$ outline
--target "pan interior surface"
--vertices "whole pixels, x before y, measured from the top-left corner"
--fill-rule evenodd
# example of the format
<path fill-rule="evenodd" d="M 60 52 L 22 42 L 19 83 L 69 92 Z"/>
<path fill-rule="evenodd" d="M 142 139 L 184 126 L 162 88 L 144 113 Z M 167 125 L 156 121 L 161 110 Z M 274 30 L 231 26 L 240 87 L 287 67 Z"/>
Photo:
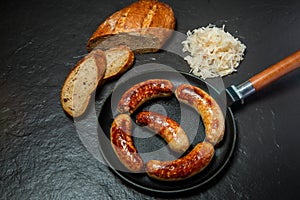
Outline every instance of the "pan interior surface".
<path fill-rule="evenodd" d="M 171 193 L 182 192 L 200 187 L 209 182 L 220 173 L 229 161 L 235 147 L 236 135 L 236 128 L 234 118 L 230 108 L 226 108 L 225 129 L 224 137 L 220 144 L 215 147 L 215 155 L 211 162 L 204 170 L 190 178 L 178 181 L 161 181 L 150 178 L 146 173 L 130 173 L 125 169 L 115 154 L 110 142 L 110 127 L 116 115 L 116 106 L 123 93 L 135 84 L 148 79 L 168 79 L 176 86 L 180 84 L 188 82 L 190 84 L 198 87 L 208 92 L 217 102 L 221 102 L 218 92 L 209 85 L 198 78 L 192 75 L 186 73 L 180 72 L 180 76 L 184 77 L 184 79 L 178 78 L 178 72 L 164 71 L 158 72 L 150 72 L 131 79 L 127 79 L 126 84 L 121 84 L 116 87 L 113 93 L 106 100 L 99 115 L 99 122 L 101 129 L 99 135 L 100 150 L 107 163 L 114 172 L 122 179 L 126 182 L 138 188 L 148 191 L 163 193 Z M 191 144 L 189 151 L 197 144 L 203 141 L 205 136 L 205 130 L 200 116 L 195 110 L 179 102 L 173 94 L 171 97 L 154 99 L 144 104 L 135 112 L 131 116 L 134 123 L 136 114 L 141 111 L 148 110 L 159 112 L 168 116 L 180 124 L 187 134 Z M 178 158 L 180 155 L 172 152 L 166 145 L 164 140 L 147 129 L 138 126 L 137 124 L 133 123 L 133 135 L 134 143 L 145 163 L 151 159 L 170 160 Z"/>

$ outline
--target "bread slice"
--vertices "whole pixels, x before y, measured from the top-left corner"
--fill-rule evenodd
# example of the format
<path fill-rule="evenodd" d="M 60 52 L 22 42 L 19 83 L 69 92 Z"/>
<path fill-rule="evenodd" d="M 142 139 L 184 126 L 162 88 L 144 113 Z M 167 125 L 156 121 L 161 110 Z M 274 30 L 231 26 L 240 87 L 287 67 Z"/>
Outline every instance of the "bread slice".
<path fill-rule="evenodd" d="M 118 76 L 125 72 L 127 69 L 131 67 L 134 61 L 134 53 L 128 47 L 124 46 L 118 46 L 105 51 L 107 66 L 106 65 L 106 70 L 104 78 L 104 80 L 108 80 Z"/>
<path fill-rule="evenodd" d="M 101 24 L 90 38 L 87 44 L 87 50 L 91 51 L 96 48 L 99 48 L 103 50 L 107 50 L 113 47 L 121 45 L 125 45 L 127 46 L 136 53 L 140 53 L 155 52 L 159 50 L 170 36 L 175 27 L 175 17 L 172 9 L 168 4 L 160 2 L 156 0 L 141 0 L 135 2 L 128 6 L 116 12 L 109 17 Z"/>
<path fill-rule="evenodd" d="M 96 89 L 100 81 L 102 81 L 105 74 L 106 66 L 106 56 L 103 51 L 98 49 L 93 51 L 86 56 L 76 64 L 66 79 L 62 88 L 60 100 L 63 108 L 69 115 L 73 117 L 77 117 L 83 114 L 88 106 L 91 96 L 91 95 Z"/>

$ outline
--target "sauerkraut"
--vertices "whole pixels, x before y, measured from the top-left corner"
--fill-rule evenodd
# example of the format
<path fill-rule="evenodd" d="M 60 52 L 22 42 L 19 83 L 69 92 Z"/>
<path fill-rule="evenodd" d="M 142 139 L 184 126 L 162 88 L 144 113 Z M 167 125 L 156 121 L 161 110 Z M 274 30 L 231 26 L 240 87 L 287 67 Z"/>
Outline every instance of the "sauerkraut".
<path fill-rule="evenodd" d="M 189 52 L 189 55 L 183 58 L 189 63 L 191 69 L 191 73 L 204 79 L 208 78 L 221 77 L 229 74 L 235 71 L 239 64 L 243 59 L 244 53 L 246 46 L 240 42 L 237 38 L 235 38 L 229 33 L 224 31 L 225 26 L 219 28 L 214 25 L 209 24 L 207 27 L 203 27 L 196 29 L 187 32 L 187 39 L 182 42 L 183 46 L 183 52 Z"/>

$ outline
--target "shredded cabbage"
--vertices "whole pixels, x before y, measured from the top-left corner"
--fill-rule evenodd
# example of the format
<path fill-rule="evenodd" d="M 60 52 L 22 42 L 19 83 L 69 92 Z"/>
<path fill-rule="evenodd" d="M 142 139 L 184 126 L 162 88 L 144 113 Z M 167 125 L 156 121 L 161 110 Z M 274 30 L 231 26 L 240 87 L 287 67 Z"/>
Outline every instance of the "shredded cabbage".
<path fill-rule="evenodd" d="M 224 31 L 225 26 L 219 28 L 214 25 L 209 24 L 207 27 L 203 27 L 196 29 L 187 32 L 187 39 L 182 42 L 183 46 L 183 52 L 188 52 L 191 54 L 184 58 L 188 63 L 190 65 L 191 71 L 194 75 L 198 76 L 204 79 L 208 78 L 221 77 L 229 74 L 236 71 L 236 69 L 241 61 L 243 60 L 243 57 L 246 46 L 240 42 L 237 38 L 235 38 L 229 33 Z"/>

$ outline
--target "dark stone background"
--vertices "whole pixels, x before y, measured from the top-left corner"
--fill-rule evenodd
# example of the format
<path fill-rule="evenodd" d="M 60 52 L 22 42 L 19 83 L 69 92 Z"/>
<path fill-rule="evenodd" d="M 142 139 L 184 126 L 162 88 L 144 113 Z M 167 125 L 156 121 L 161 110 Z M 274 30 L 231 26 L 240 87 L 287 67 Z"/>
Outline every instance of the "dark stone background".
<path fill-rule="evenodd" d="M 129 0 L 123 1 L 81 1 L 61 0 L 44 1 L 30 0 L 26 1 L 5 0 L 1 1 L 0 73 L 0 199 L 154 199 L 155 195 L 137 190 L 124 183 L 88 151 L 76 131 L 74 123 L 62 110 L 59 100 L 60 91 L 64 80 L 74 65 L 87 53 L 85 47 L 87 41 L 100 22 L 114 12 L 134 1 Z M 205 187 L 180 195 L 176 198 L 204 199 L 299 199 L 300 162 L 299 158 L 300 78 L 300 71 L 296 70 L 248 99 L 245 104 L 234 111 L 238 130 L 238 139 L 234 155 L 226 170 L 222 172 L 221 176 Z M 187 1 L 165 0 L 174 10 L 177 21 L 176 30 L 182 33 L 210 23 L 220 26 L 226 24 L 226 30 L 242 41 L 247 47 L 245 59 L 238 68 L 238 72 L 223 78 L 225 86 L 240 83 L 300 48 L 300 26 L 299 1 L 285 0 L 280 1 L 264 0 L 249 1 L 227 0 Z M 181 59 L 175 59 L 164 52 L 154 54 L 136 55 L 136 65 L 156 61 L 172 65 L 177 69 L 188 71 L 186 64 Z M 111 90 L 114 83 L 112 82 L 104 86 L 96 97 L 96 110 L 99 111 L 102 102 Z M 90 139 L 97 143 L 97 138 L 92 135 Z M 96 146 L 94 154 L 98 154 Z"/>

